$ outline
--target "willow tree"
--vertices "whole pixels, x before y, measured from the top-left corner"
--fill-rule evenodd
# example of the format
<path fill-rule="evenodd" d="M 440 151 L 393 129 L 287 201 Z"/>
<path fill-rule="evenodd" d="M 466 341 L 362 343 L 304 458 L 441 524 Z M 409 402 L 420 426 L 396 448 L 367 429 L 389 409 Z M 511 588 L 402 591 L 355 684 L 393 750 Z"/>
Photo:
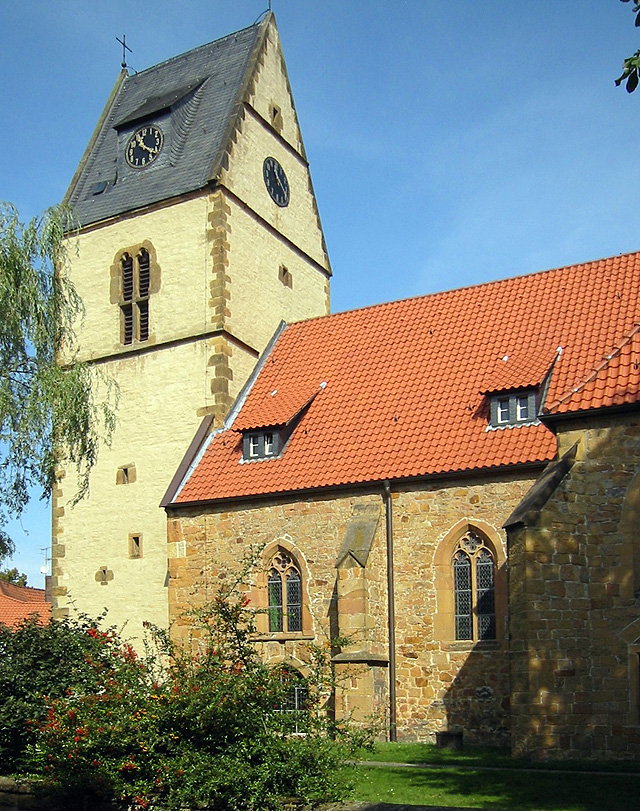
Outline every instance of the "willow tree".
<path fill-rule="evenodd" d="M 74 243 L 64 233 L 69 214 L 60 208 L 51 208 L 42 216 L 23 225 L 14 206 L 0 203 L 0 558 L 13 551 L 14 546 L 6 530 L 7 519 L 21 516 L 34 490 L 46 497 L 51 491 L 61 464 L 75 466 L 78 484 L 74 500 L 82 498 L 88 490 L 89 473 L 96 460 L 101 440 L 109 441 L 114 425 L 114 387 L 107 381 L 99 381 L 95 369 L 77 360 L 75 326 L 84 315 L 82 303 L 68 275 L 67 245 Z M 97 399 L 98 382 L 103 396 Z"/>

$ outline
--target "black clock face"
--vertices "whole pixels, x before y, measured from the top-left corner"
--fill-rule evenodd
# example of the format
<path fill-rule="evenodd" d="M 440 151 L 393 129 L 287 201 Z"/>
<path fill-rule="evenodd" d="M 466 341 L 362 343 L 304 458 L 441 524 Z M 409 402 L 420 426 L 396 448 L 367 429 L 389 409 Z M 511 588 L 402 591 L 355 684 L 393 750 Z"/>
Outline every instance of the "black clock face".
<path fill-rule="evenodd" d="M 286 207 L 289 202 L 289 184 L 285 173 L 283 169 L 276 159 L 272 157 L 268 157 L 264 160 L 263 167 L 263 176 L 266 187 L 271 197 L 276 204 L 281 207 Z"/>
<path fill-rule="evenodd" d="M 153 162 L 158 156 L 163 146 L 164 138 L 162 131 L 156 126 L 152 125 L 148 125 L 139 129 L 132 135 L 127 144 L 125 154 L 126 159 L 128 164 L 135 168 L 142 168 L 147 166 Z"/>

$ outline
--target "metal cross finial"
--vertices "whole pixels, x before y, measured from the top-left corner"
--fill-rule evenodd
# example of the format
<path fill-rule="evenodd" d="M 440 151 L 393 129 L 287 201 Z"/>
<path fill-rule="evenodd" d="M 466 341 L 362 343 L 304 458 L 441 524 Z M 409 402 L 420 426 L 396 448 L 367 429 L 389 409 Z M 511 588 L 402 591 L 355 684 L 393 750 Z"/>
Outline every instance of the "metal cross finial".
<path fill-rule="evenodd" d="M 124 33 L 121 41 L 117 36 L 116 39 L 123 47 L 123 54 L 121 66 L 123 69 L 127 69 L 126 56 L 126 51 L 133 53 L 132 49 L 126 44 L 126 36 Z"/>

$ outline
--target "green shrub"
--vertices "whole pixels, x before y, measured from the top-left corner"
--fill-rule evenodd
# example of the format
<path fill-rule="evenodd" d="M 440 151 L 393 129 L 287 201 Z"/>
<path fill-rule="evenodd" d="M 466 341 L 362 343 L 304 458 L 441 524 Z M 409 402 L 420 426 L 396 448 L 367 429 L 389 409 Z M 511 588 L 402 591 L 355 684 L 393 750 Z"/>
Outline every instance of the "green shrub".
<path fill-rule="evenodd" d="M 171 644 L 165 631 L 150 628 L 154 652 L 141 659 L 112 632 L 86 631 L 98 644 L 97 655 L 87 654 L 84 661 L 94 669 L 86 684 L 93 689 L 71 691 L 48 700 L 46 717 L 36 723 L 36 739 L 29 747 L 29 768 L 43 776 L 52 803 L 65 808 L 105 799 L 135 810 L 157 805 L 167 809 L 200 808 L 267 811 L 281 807 L 283 797 L 298 796 L 310 802 L 339 800 L 345 793 L 344 759 L 361 743 L 322 710 L 328 691 L 320 670 L 327 660 L 315 650 L 313 658 L 318 665 L 309 681 L 304 711 L 283 711 L 291 686 L 289 671 L 266 668 L 251 645 L 253 615 L 232 585 L 221 590 L 213 602 L 194 616 L 198 647 L 197 654 Z"/>
<path fill-rule="evenodd" d="M 35 617 L 24 621 L 15 631 L 0 624 L 0 768 L 5 774 L 22 768 L 27 743 L 33 739 L 33 722 L 43 722 L 48 711 L 48 700 L 60 698 L 71 691 L 95 692 L 105 675 L 98 676 L 97 662 L 107 671 L 112 666 L 110 656 L 100 643 L 98 636 L 101 619 L 94 621 L 81 615 L 77 619 L 39 625 Z"/>

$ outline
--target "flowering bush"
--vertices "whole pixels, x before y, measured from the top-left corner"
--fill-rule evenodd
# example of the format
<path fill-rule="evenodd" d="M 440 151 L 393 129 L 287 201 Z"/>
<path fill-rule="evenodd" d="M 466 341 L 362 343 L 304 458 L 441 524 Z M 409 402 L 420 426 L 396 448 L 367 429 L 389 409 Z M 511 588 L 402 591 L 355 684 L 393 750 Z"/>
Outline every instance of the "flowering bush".
<path fill-rule="evenodd" d="M 310 802 L 338 800 L 346 790 L 342 765 L 355 741 L 320 709 L 323 696 L 319 674 L 314 674 L 314 689 L 304 690 L 305 711 L 283 711 L 291 688 L 286 671 L 273 671 L 260 662 L 252 645 L 253 615 L 234 587 L 223 588 L 213 602 L 194 616 L 200 648 L 195 655 L 171 644 L 165 631 L 149 628 L 155 648 L 141 659 L 113 633 L 87 628 L 86 633 L 98 646 L 97 656 L 89 652 L 84 659 L 93 669 L 92 690 L 72 691 L 48 701 L 46 716 L 36 722 L 36 739 L 29 749 L 29 767 L 42 776 L 52 802 L 66 808 L 104 799 L 135 810 L 157 805 L 170 810 L 188 808 L 267 810 L 280 808 L 283 797 L 300 796 Z"/>
<path fill-rule="evenodd" d="M 104 618 L 94 621 L 81 614 L 75 618 L 40 626 L 35 617 L 27 620 L 14 630 L 0 624 L 0 761 L 3 773 L 19 770 L 22 766 L 27 744 L 33 737 L 33 722 L 42 723 L 49 712 L 48 702 L 74 692 L 91 693 L 97 691 L 104 676 L 113 666 L 110 654 L 101 643 L 99 626 Z"/>

